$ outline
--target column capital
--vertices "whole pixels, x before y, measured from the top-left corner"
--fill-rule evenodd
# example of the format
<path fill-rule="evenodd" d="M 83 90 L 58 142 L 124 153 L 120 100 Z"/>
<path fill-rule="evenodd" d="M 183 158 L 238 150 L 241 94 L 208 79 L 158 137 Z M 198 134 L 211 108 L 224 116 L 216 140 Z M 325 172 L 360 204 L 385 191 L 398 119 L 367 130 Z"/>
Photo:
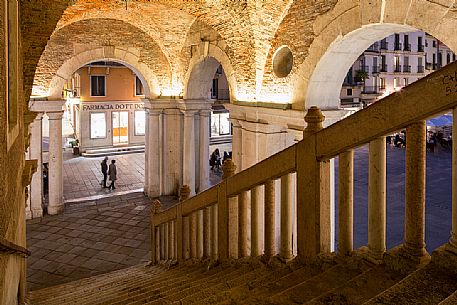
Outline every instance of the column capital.
<path fill-rule="evenodd" d="M 205 110 L 200 110 L 199 113 L 200 116 L 203 117 L 208 117 L 210 116 L 212 111 L 209 109 L 203 109 Z"/>
<path fill-rule="evenodd" d="M 181 110 L 181 111 L 184 115 L 186 117 L 191 117 L 195 116 L 195 114 L 199 111 L 195 110 Z"/>
<path fill-rule="evenodd" d="M 158 116 L 163 113 L 163 109 L 157 109 L 145 108 L 146 113 L 150 116 Z"/>
<path fill-rule="evenodd" d="M 65 100 L 50 100 L 46 101 L 30 100 L 29 103 L 29 110 L 35 112 L 57 112 L 62 111 L 64 110 L 64 106 L 66 102 Z"/>
<path fill-rule="evenodd" d="M 49 120 L 62 120 L 64 111 L 59 111 L 57 112 L 46 112 L 47 116 L 48 116 Z"/>

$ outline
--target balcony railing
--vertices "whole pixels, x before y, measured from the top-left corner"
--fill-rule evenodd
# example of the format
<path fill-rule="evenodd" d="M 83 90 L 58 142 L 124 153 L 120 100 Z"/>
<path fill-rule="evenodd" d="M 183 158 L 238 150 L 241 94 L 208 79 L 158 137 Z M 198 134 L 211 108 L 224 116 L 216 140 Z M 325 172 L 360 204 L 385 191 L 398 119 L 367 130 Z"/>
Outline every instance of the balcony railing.
<path fill-rule="evenodd" d="M 426 63 L 425 69 L 426 68 L 428 70 L 432 70 L 433 66 L 432 63 Z"/>
<path fill-rule="evenodd" d="M 394 46 L 394 50 L 398 51 L 402 49 L 402 44 L 400 43 L 395 43 Z"/>
<path fill-rule="evenodd" d="M 368 65 L 365 65 L 361 66 L 361 71 L 364 72 L 368 73 L 369 71 L 369 66 Z"/>
<path fill-rule="evenodd" d="M 380 72 L 381 68 L 380 66 L 372 66 L 372 73 L 375 74 Z"/>
<path fill-rule="evenodd" d="M 376 42 L 370 46 L 367 50 L 368 51 L 374 52 L 378 52 L 379 50 L 379 44 L 380 43 Z"/>
<path fill-rule="evenodd" d="M 381 71 L 379 72 L 388 72 L 387 65 L 388 64 L 382 64 L 380 67 Z"/>
<path fill-rule="evenodd" d="M 424 73 L 424 66 L 420 65 L 418 65 L 417 68 L 417 72 L 420 73 Z"/>
<path fill-rule="evenodd" d="M 409 65 L 403 65 L 403 72 L 407 73 L 411 73 L 411 66 Z"/>
<path fill-rule="evenodd" d="M 418 47 L 417 51 L 420 52 L 424 52 L 424 45 L 418 45 Z"/>
<path fill-rule="evenodd" d="M 404 51 L 411 51 L 411 44 L 404 44 Z"/>
<path fill-rule="evenodd" d="M 364 86 L 362 89 L 362 94 L 383 94 L 381 93 L 385 90 L 379 88 L 379 86 Z"/>
<path fill-rule="evenodd" d="M 393 70 L 398 73 L 399 72 L 403 72 L 401 70 L 401 66 L 399 65 L 394 65 Z"/>
<path fill-rule="evenodd" d="M 388 50 L 388 42 L 386 41 L 381 41 L 380 48 L 382 50 Z"/>

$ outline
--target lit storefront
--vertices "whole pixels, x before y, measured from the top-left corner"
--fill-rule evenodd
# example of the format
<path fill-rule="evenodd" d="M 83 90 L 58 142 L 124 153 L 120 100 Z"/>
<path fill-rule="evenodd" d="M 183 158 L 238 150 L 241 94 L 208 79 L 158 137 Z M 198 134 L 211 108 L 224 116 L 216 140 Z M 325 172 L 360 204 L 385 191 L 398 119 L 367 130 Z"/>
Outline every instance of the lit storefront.
<path fill-rule="evenodd" d="M 78 69 L 69 84 L 71 95 L 67 104 L 69 109 L 68 113 L 80 145 L 80 151 L 84 152 L 93 149 L 127 146 L 143 145 L 145 137 L 145 117 L 144 104 L 141 100 L 144 95 L 142 83 L 136 75 L 128 68 L 120 64 L 112 62 L 95 62 Z"/>
<path fill-rule="evenodd" d="M 143 102 L 112 101 L 108 103 L 82 102 L 77 107 L 79 114 L 79 126 L 86 126 L 79 130 L 80 144 L 82 150 L 111 146 L 144 144 L 145 128 L 145 114 Z"/>

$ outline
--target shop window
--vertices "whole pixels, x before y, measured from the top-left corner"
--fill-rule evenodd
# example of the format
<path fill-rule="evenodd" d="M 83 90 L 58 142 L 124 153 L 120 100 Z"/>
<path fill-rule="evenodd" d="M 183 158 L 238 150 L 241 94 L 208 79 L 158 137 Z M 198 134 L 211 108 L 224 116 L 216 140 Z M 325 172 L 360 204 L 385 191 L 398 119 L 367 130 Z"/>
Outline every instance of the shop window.
<path fill-rule="evenodd" d="M 144 90 L 143 85 L 140 79 L 136 76 L 135 79 L 135 95 L 137 96 L 144 95 Z"/>
<path fill-rule="evenodd" d="M 90 113 L 90 137 L 91 139 L 95 139 L 106 138 L 106 114 L 104 113 Z"/>
<path fill-rule="evenodd" d="M 105 76 L 101 76 L 93 75 L 91 77 L 91 96 L 106 96 L 105 83 Z"/>
<path fill-rule="evenodd" d="M 211 116 L 211 137 L 217 137 L 221 136 L 230 135 L 231 133 L 231 128 L 229 118 L 229 114 L 230 113 L 227 112 L 223 113 L 212 113 Z"/>
<path fill-rule="evenodd" d="M 134 130 L 135 136 L 138 136 L 145 135 L 145 123 L 146 125 L 145 118 L 145 111 L 143 110 L 136 110 L 134 114 L 134 122 L 135 126 Z"/>

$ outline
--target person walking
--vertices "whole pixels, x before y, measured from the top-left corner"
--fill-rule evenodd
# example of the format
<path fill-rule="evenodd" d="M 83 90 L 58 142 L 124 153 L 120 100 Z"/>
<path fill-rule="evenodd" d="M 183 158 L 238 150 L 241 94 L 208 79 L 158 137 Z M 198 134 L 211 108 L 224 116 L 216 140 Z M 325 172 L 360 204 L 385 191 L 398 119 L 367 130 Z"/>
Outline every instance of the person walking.
<path fill-rule="evenodd" d="M 107 160 L 108 162 L 108 157 L 105 157 L 101 163 L 101 171 L 103 175 L 103 179 L 102 184 L 101 182 L 103 188 L 107 188 L 106 184 L 108 173 L 108 167 Z"/>
<path fill-rule="evenodd" d="M 109 178 L 111 181 L 111 183 L 108 188 L 111 190 L 112 188 L 114 191 L 115 187 L 115 180 L 117 180 L 117 171 L 115 163 L 115 160 L 112 160 L 110 165 L 109 166 L 109 170 L 108 172 Z"/>

